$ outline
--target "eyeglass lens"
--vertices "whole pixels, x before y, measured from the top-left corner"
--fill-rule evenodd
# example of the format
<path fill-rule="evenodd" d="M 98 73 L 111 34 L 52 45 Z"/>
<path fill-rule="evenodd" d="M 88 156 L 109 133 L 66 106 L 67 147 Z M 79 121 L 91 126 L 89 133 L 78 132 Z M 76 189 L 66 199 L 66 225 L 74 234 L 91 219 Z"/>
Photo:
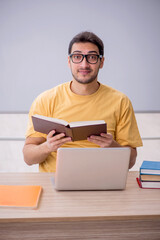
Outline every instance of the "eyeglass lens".
<path fill-rule="evenodd" d="M 86 58 L 87 62 L 93 64 L 97 63 L 99 56 L 100 55 L 93 54 L 89 54 L 85 55 L 81 54 L 71 54 L 71 58 L 74 64 L 75 63 L 79 63 L 83 61 L 84 57 Z"/>

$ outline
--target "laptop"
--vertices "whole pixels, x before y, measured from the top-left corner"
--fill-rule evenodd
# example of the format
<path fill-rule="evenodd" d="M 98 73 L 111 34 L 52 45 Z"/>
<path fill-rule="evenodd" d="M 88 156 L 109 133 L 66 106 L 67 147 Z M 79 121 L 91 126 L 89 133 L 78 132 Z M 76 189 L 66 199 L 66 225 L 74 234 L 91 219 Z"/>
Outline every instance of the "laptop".
<path fill-rule="evenodd" d="M 59 148 L 57 152 L 57 157 L 55 179 L 55 189 L 58 190 L 120 190 L 125 189 L 126 185 L 127 175 L 129 167 L 130 153 L 130 148 L 126 147 L 122 147 L 120 148 Z"/>

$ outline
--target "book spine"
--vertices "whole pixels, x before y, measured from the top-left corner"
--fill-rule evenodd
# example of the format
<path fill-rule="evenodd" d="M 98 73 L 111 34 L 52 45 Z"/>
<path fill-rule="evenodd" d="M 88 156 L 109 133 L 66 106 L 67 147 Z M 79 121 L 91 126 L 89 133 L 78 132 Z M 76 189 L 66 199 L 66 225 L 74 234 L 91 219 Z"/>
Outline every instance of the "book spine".
<path fill-rule="evenodd" d="M 73 133 L 72 129 L 68 126 L 66 126 L 65 129 L 65 133 L 66 137 L 71 137 L 73 141 Z"/>
<path fill-rule="evenodd" d="M 143 181 L 151 181 L 160 182 L 160 176 L 158 175 L 144 174 L 140 174 L 139 176 L 142 182 Z"/>
<path fill-rule="evenodd" d="M 141 181 L 138 177 L 136 179 L 138 184 L 140 188 L 142 188 Z"/>

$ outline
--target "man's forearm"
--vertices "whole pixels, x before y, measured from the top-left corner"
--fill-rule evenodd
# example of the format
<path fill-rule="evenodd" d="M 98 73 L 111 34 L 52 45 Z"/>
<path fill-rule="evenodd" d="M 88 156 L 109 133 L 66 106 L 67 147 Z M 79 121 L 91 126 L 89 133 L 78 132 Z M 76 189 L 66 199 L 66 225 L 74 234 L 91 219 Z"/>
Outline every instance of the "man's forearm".
<path fill-rule="evenodd" d="M 65 137 L 65 135 L 64 133 L 60 133 L 60 134 L 54 136 L 55 130 L 53 130 L 47 135 L 47 139 L 46 139 L 42 137 L 28 137 L 25 142 L 25 144 L 23 150 L 24 160 L 28 165 L 37 164 L 42 162 L 45 161 L 48 156 L 51 152 L 54 152 L 66 142 L 72 141 L 70 137 Z"/>
<path fill-rule="evenodd" d="M 129 147 L 131 148 L 130 162 L 129 165 L 129 169 L 133 167 L 136 161 L 137 153 L 137 152 L 136 148 Z"/>
<path fill-rule="evenodd" d="M 47 145 L 45 141 L 44 143 L 37 145 L 33 144 L 29 144 L 25 145 L 23 149 L 24 161 L 29 165 L 38 164 L 44 161 L 45 161 L 45 160 L 50 153 L 47 147 Z"/>

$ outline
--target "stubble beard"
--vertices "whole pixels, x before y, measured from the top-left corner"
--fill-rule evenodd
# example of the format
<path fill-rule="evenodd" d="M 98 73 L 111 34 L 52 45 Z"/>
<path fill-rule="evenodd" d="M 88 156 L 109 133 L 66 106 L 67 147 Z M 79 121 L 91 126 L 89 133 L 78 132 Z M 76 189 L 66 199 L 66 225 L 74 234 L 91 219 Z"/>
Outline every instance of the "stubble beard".
<path fill-rule="evenodd" d="M 97 73 L 84 81 L 83 79 L 79 78 L 74 74 L 73 75 L 73 71 L 72 74 L 73 78 L 79 83 L 84 84 L 88 84 L 93 82 L 93 80 L 94 82 L 96 78 L 97 80 L 98 72 L 100 71 L 97 71 Z"/>

